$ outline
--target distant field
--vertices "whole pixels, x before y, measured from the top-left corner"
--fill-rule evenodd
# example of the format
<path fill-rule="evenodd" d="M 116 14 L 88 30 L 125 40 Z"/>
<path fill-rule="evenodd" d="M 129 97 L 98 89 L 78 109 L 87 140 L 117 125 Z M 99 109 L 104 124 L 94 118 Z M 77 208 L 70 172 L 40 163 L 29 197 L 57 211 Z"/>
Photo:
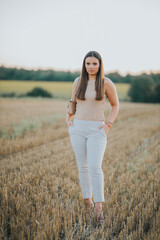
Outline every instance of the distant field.
<path fill-rule="evenodd" d="M 57 98 L 67 99 L 70 97 L 71 93 L 72 86 L 72 82 L 47 82 L 29 81 L 0 81 L 0 94 L 4 93 L 8 93 L 15 92 L 18 96 L 18 94 L 25 93 L 31 90 L 35 87 L 41 87 L 53 94 L 54 97 Z M 118 95 L 120 100 L 129 100 L 128 95 L 127 97 L 127 92 L 129 88 L 130 84 L 115 84 L 117 89 Z"/>

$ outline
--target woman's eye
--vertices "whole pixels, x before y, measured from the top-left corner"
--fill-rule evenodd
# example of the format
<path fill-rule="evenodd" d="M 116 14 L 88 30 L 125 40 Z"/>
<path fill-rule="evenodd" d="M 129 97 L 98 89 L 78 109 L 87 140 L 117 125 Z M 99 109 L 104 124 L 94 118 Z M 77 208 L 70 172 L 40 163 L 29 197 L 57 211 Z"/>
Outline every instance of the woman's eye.
<path fill-rule="evenodd" d="M 97 63 L 93 63 L 93 65 L 97 65 Z M 87 63 L 85 64 L 90 65 L 90 63 Z"/>

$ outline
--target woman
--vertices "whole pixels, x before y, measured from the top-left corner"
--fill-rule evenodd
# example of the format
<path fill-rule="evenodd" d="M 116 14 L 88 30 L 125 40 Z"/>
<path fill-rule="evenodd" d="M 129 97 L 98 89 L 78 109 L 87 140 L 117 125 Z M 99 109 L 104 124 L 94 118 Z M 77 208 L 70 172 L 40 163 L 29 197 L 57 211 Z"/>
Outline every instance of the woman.
<path fill-rule="evenodd" d="M 90 219 L 91 210 L 94 206 L 92 200 L 92 192 L 93 194 L 93 199 L 95 203 L 95 217 L 98 222 L 102 224 L 104 219 L 102 208 L 102 203 L 105 202 L 104 193 L 104 175 L 101 167 L 102 165 L 103 158 L 107 143 L 107 134 L 116 118 L 119 110 L 119 102 L 115 85 L 109 78 L 104 77 L 103 61 L 99 53 L 95 51 L 89 51 L 84 58 L 80 77 L 76 78 L 73 83 L 71 100 L 69 101 L 68 106 L 66 121 L 69 131 L 71 143 L 74 151 L 79 171 L 79 178 L 86 209 L 86 218 Z M 105 121 L 104 113 L 106 97 L 108 99 L 112 107 L 107 121 Z"/>

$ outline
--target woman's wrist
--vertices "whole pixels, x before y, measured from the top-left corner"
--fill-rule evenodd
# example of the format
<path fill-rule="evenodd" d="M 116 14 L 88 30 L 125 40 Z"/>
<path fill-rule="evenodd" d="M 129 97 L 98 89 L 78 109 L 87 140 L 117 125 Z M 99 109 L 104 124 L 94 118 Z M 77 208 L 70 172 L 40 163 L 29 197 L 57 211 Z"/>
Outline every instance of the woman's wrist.
<path fill-rule="evenodd" d="M 66 120 L 67 121 L 72 121 L 74 114 L 67 113 Z"/>
<path fill-rule="evenodd" d="M 105 121 L 105 123 L 110 129 L 112 125 L 112 122 L 109 121 Z"/>

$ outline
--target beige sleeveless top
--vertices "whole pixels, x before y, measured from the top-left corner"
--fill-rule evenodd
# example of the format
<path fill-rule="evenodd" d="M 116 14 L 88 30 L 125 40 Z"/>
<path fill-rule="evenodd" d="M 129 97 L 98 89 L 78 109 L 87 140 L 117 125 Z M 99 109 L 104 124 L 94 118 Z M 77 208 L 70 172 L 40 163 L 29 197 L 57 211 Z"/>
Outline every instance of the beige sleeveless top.
<path fill-rule="evenodd" d="M 75 97 L 72 90 L 72 101 L 76 101 L 77 102 L 75 115 L 74 118 L 84 120 L 100 121 L 104 121 L 105 119 L 104 113 L 105 109 L 105 102 L 107 98 L 105 84 L 105 80 L 104 83 L 104 99 L 102 100 L 95 100 L 96 94 L 95 85 L 95 81 L 97 80 L 88 80 L 88 83 L 85 95 L 86 100 L 81 100 Z M 76 80 L 78 79 L 75 80 L 76 84 L 77 84 Z"/>

